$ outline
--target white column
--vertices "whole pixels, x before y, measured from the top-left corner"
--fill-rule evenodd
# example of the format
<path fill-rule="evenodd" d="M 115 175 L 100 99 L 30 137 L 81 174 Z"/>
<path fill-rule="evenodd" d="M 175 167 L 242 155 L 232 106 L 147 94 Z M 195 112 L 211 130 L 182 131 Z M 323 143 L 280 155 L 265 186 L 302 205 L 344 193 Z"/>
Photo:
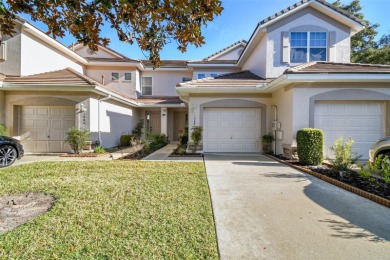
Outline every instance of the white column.
<path fill-rule="evenodd" d="M 168 111 L 166 107 L 162 107 L 161 110 L 161 134 L 169 135 L 168 134 Z"/>

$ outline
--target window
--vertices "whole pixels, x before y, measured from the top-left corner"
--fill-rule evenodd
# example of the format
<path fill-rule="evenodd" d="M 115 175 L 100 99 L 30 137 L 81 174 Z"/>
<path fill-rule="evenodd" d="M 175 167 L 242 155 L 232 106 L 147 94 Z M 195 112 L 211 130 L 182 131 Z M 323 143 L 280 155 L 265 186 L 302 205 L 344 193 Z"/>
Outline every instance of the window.
<path fill-rule="evenodd" d="M 207 76 L 203 73 L 199 74 L 198 75 L 198 79 L 202 79 L 206 77 Z"/>
<path fill-rule="evenodd" d="M 118 81 L 119 79 L 119 73 L 114 73 L 113 71 L 112 76 L 112 81 Z"/>
<path fill-rule="evenodd" d="M 217 77 L 219 75 L 216 73 L 211 73 L 210 76 L 213 77 Z"/>
<path fill-rule="evenodd" d="M 327 57 L 327 32 L 291 32 L 291 44 L 290 63 L 304 63 L 314 61 L 326 61 Z"/>
<path fill-rule="evenodd" d="M 152 77 L 142 77 L 142 95 L 152 95 Z"/>
<path fill-rule="evenodd" d="M 192 79 L 193 78 L 183 77 L 182 79 L 182 83 L 183 82 L 191 81 Z"/>
<path fill-rule="evenodd" d="M 130 73 L 126 73 L 124 74 L 125 76 L 125 81 L 131 81 L 132 79 L 132 74 Z"/>

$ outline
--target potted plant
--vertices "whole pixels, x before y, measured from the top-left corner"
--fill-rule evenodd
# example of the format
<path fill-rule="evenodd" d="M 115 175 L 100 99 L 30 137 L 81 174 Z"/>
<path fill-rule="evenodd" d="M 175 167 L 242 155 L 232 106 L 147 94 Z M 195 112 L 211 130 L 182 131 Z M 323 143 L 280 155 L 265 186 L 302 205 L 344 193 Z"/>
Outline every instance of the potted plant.
<path fill-rule="evenodd" d="M 274 140 L 274 136 L 270 133 L 263 135 L 260 139 L 261 144 L 262 142 L 263 153 L 271 153 L 272 151 L 272 143 Z"/>

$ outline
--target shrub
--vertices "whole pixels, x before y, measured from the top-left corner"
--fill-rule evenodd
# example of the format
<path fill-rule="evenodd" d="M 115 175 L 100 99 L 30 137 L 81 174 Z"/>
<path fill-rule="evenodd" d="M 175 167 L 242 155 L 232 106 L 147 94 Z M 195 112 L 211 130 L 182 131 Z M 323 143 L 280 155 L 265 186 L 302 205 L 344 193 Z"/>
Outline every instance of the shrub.
<path fill-rule="evenodd" d="M 261 143 L 262 143 L 263 153 L 268 153 L 272 152 L 272 150 L 271 146 L 273 141 L 275 140 L 273 135 L 271 133 L 263 135 L 260 139 Z"/>
<path fill-rule="evenodd" d="M 317 165 L 322 163 L 323 159 L 323 149 L 324 139 L 322 130 L 318 129 L 310 128 L 300 129 L 297 133 L 297 149 L 299 160 L 303 165 Z"/>
<path fill-rule="evenodd" d="M 134 136 L 130 134 L 131 135 L 121 135 L 120 138 L 120 145 L 123 147 L 129 146 L 131 145 L 131 141 L 133 137 L 134 139 Z"/>
<path fill-rule="evenodd" d="M 7 131 L 7 129 L 5 125 L 1 124 L 0 125 L 0 136 L 3 136 L 8 134 Z"/>
<path fill-rule="evenodd" d="M 142 122 L 138 122 L 134 129 L 133 131 L 132 129 L 132 134 L 136 139 L 140 140 L 142 136 L 142 131 L 143 127 L 144 127 Z"/>
<path fill-rule="evenodd" d="M 74 128 L 70 128 L 67 134 L 69 134 L 68 135 L 65 141 L 66 142 L 70 145 L 73 151 L 77 154 L 79 154 L 86 145 L 87 141 L 89 141 L 90 137 L 90 132 L 87 130 Z"/>
<path fill-rule="evenodd" d="M 354 141 L 350 138 L 347 143 L 344 141 L 344 137 L 341 137 L 335 141 L 334 145 L 330 148 L 335 154 L 335 159 L 333 163 L 333 167 L 335 170 L 342 171 L 348 170 L 350 164 L 354 163 L 360 156 L 358 158 L 356 155 L 352 150 L 352 148 Z"/>
<path fill-rule="evenodd" d="M 163 144 L 164 147 L 167 143 L 168 145 L 168 139 L 167 135 L 163 134 L 155 134 L 153 135 L 152 136 L 152 143 L 155 143 L 153 144 L 158 145 Z"/>
<path fill-rule="evenodd" d="M 199 145 L 199 144 L 202 139 L 202 132 L 203 130 L 201 126 L 194 126 L 192 129 L 191 137 L 194 143 L 192 148 L 192 152 L 195 153 Z"/>
<path fill-rule="evenodd" d="M 362 177 L 372 182 L 376 180 L 376 179 L 371 176 L 375 175 L 379 175 L 382 176 L 385 182 L 389 184 L 390 184 L 390 168 L 389 157 L 386 155 L 381 154 L 375 158 L 374 162 L 368 162 L 366 168 L 364 168 L 364 165 L 360 165 L 360 171 L 358 171 L 358 174 Z"/>
<path fill-rule="evenodd" d="M 188 143 L 188 135 L 184 135 L 180 137 L 180 145 L 182 146 L 186 146 Z"/>
<path fill-rule="evenodd" d="M 96 146 L 94 149 L 94 153 L 98 154 L 102 154 L 106 152 L 104 148 L 100 146 Z"/>

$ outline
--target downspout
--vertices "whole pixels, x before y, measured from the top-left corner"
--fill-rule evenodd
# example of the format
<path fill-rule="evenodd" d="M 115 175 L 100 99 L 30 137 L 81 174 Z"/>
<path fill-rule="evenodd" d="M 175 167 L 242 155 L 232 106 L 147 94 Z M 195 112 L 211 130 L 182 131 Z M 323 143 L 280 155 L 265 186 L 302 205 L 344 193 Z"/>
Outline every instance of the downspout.
<path fill-rule="evenodd" d="M 111 95 L 107 95 L 109 96 L 102 98 L 98 100 L 98 135 L 99 145 L 102 146 L 101 134 L 100 123 L 101 122 L 100 117 L 101 117 L 100 112 L 100 104 L 103 100 L 104 101 L 111 99 Z"/>

